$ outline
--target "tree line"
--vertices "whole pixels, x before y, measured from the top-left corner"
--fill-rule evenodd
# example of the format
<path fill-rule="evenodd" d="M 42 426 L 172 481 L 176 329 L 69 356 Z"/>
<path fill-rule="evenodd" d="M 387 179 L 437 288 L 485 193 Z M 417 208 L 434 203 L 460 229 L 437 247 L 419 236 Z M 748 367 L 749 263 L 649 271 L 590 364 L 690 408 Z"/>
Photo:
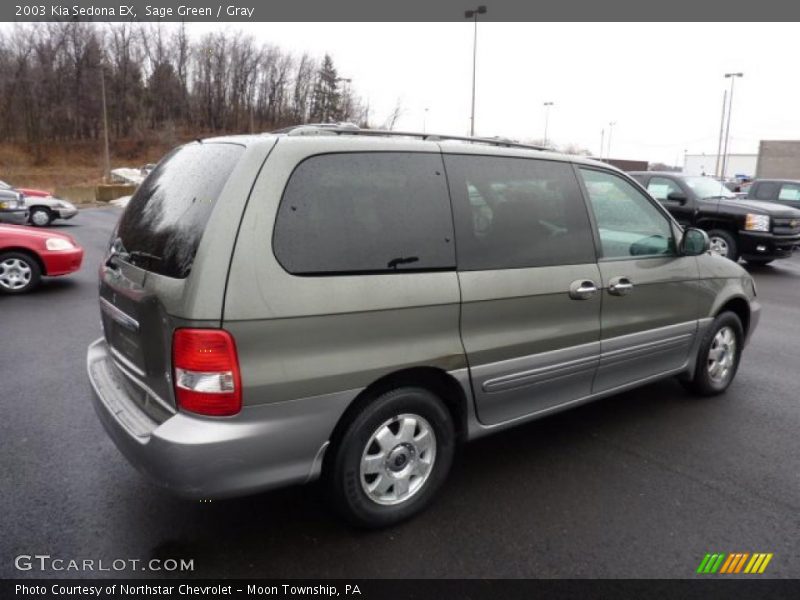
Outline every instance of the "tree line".
<path fill-rule="evenodd" d="M 369 106 L 354 92 L 351 80 L 340 77 L 330 54 L 320 60 L 306 53 L 297 55 L 239 32 L 223 31 L 208 33 L 195 39 L 188 36 L 185 24 L 172 27 L 151 24 L 59 22 L 17 26 L 0 34 L 0 141 L 37 143 L 98 138 L 103 132 L 102 91 L 105 87 L 109 134 L 113 139 L 125 138 L 167 128 L 194 133 L 236 132 L 260 132 L 308 122 L 349 121 L 365 126 L 369 120 Z"/>

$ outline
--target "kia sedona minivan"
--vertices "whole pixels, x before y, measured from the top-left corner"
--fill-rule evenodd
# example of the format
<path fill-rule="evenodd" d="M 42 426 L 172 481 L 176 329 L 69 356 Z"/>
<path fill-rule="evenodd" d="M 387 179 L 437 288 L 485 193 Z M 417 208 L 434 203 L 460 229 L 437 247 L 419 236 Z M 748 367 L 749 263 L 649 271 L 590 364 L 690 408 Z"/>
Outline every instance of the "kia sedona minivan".
<path fill-rule="evenodd" d="M 364 130 L 349 126 L 302 126 L 272 134 L 207 139 L 181 146 L 165 157 L 139 187 L 117 225 L 100 272 L 100 303 L 104 335 L 89 347 L 87 364 L 96 410 L 109 435 L 130 461 L 155 482 L 192 499 L 229 497 L 322 478 L 335 508 L 352 523 L 367 527 L 389 526 L 422 510 L 443 484 L 459 443 L 666 377 L 677 376 L 698 395 L 720 394 L 731 384 L 760 310 L 752 278 L 734 262 L 708 254 L 708 236 L 698 229 L 682 229 L 640 185 L 610 165 L 501 140 Z"/>

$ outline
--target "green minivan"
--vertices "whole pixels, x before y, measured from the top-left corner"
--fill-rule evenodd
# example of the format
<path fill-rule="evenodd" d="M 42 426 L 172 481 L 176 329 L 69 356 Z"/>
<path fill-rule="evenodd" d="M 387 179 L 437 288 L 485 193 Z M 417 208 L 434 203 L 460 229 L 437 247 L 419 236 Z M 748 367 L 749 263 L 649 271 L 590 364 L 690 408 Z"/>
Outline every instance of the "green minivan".
<path fill-rule="evenodd" d="M 113 441 L 134 465 L 164 487 L 191 498 L 222 498 L 323 478 L 333 506 L 352 523 L 367 527 L 387 526 L 414 515 L 430 502 L 444 481 L 459 443 L 673 375 L 698 395 L 719 394 L 730 385 L 760 312 L 753 280 L 739 265 L 708 253 L 708 237 L 700 229 L 682 229 L 640 185 L 608 164 L 502 140 L 366 130 L 350 126 L 305 125 L 270 134 L 206 139 L 176 148 L 157 165 L 132 197 L 114 232 L 100 274 L 100 304 L 104 335 L 88 348 L 87 365 L 96 411 Z"/>

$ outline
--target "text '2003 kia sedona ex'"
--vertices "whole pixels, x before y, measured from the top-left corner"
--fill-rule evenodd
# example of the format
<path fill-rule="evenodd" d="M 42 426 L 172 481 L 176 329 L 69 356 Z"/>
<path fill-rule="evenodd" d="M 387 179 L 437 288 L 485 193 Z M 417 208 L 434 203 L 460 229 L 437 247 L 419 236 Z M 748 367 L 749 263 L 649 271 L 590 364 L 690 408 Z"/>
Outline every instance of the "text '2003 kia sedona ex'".
<path fill-rule="evenodd" d="M 114 442 L 134 465 L 164 487 L 193 498 L 222 498 L 322 478 L 338 511 L 353 523 L 373 527 L 393 524 L 428 505 L 446 478 L 458 443 L 663 378 L 676 375 L 696 394 L 723 393 L 735 376 L 743 349 L 759 318 L 753 279 L 735 263 L 707 253 L 709 240 L 703 231 L 682 228 L 633 180 L 606 164 L 495 140 L 379 132 L 348 127 L 303 126 L 275 134 L 210 139 L 181 146 L 163 159 L 134 194 L 115 231 L 100 273 L 100 299 L 104 336 L 89 347 L 87 362 L 97 413 Z"/>

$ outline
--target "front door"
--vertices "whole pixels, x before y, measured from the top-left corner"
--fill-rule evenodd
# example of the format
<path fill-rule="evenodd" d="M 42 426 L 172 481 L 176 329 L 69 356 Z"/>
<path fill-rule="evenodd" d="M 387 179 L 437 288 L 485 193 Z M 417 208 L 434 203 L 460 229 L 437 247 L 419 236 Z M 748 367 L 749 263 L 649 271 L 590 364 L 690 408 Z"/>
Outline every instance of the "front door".
<path fill-rule="evenodd" d="M 468 359 L 478 418 L 483 424 L 492 425 L 550 409 L 589 396 L 598 361 L 600 344 L 600 279 L 588 213 L 573 168 L 567 163 L 535 159 L 461 154 L 444 156 L 456 222 L 456 247 L 462 300 L 461 335 Z"/>
<path fill-rule="evenodd" d="M 592 392 L 605 392 L 624 385 L 649 379 L 684 368 L 688 360 L 690 348 L 697 334 L 701 287 L 696 258 L 677 255 L 674 227 L 669 218 L 653 201 L 622 176 L 602 169 L 580 168 L 580 172 L 593 213 L 600 249 L 599 266 L 602 284 L 601 341 L 601 357 Z"/>

